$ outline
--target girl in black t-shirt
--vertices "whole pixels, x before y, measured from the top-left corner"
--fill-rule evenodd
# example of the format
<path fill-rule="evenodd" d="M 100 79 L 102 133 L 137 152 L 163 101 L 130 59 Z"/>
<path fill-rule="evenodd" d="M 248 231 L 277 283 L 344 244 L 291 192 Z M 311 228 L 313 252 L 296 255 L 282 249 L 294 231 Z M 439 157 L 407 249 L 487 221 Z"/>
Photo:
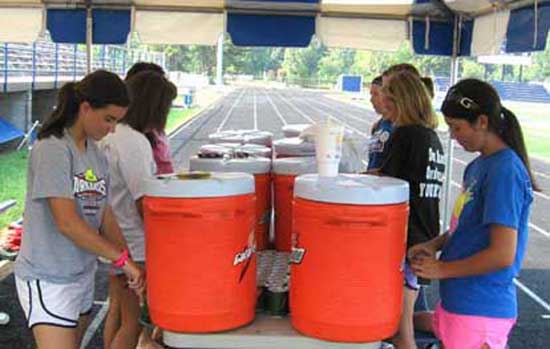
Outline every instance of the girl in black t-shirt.
<path fill-rule="evenodd" d="M 406 71 L 393 73 L 385 82 L 382 89 L 384 107 L 388 113 L 392 114 L 395 121 L 395 128 L 388 145 L 384 163 L 381 169 L 381 174 L 398 178 L 408 181 L 410 188 L 410 212 L 408 224 L 407 244 L 408 248 L 420 242 L 428 241 L 439 234 L 439 200 L 441 195 L 445 166 L 445 158 L 442 145 L 435 131 L 437 120 L 431 104 L 431 100 L 429 92 L 420 78 L 414 74 Z M 405 281 L 403 310 L 398 332 L 393 339 L 393 343 L 400 349 L 408 349 L 415 348 L 413 321 L 414 304 L 418 295 L 419 284 L 425 284 L 426 280 L 417 280 L 407 261 L 405 267 Z"/>

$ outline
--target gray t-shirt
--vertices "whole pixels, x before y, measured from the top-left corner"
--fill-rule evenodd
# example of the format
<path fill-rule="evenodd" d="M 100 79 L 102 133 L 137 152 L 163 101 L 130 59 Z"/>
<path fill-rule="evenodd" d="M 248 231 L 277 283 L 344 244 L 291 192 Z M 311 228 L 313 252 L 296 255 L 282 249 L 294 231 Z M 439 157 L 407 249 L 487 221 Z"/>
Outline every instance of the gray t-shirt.
<path fill-rule="evenodd" d="M 88 139 L 85 152 L 78 150 L 72 137 L 66 131 L 62 139 L 52 136 L 39 141 L 32 149 L 29 160 L 24 220 L 24 231 L 21 248 L 15 264 L 15 274 L 24 281 L 37 279 L 55 283 L 73 282 L 86 273 L 95 271 L 96 265 L 96 256 L 78 247 L 57 229 L 47 198 L 65 198 L 74 200 L 78 214 L 95 230 L 100 227 L 108 200 L 109 179 L 108 162 L 93 140 Z"/>

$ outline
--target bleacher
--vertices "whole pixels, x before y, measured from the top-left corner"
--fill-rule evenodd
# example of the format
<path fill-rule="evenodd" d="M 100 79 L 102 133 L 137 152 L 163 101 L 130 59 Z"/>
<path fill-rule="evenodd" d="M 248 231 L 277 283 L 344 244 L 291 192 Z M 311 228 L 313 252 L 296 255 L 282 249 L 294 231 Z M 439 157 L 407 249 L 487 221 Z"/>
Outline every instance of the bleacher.
<path fill-rule="evenodd" d="M 79 77 L 86 74 L 86 53 L 84 45 L 64 44 L 54 44 L 46 33 L 33 44 L 0 43 L 0 83 L 15 77 L 40 77 L 51 77 L 60 76 Z M 124 46 L 103 45 L 94 46 L 92 64 L 93 69 L 105 69 L 122 74 L 135 62 L 143 60 L 154 62 L 162 65 L 163 53 L 140 50 L 129 50 Z"/>
<path fill-rule="evenodd" d="M 502 100 L 525 102 L 544 103 L 550 103 L 550 95 L 542 85 L 537 84 L 514 82 L 491 81 L 491 83 L 495 88 L 499 94 Z M 436 87 L 436 91 L 442 94 L 446 93 L 446 92 L 450 86 L 450 79 L 445 77 L 435 77 L 434 82 Z"/>

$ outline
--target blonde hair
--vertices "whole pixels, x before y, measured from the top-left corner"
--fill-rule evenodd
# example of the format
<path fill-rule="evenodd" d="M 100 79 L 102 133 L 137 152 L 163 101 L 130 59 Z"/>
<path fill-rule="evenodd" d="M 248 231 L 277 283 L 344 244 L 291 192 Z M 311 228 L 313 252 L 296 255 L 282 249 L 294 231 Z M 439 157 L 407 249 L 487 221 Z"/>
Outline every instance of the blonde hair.
<path fill-rule="evenodd" d="M 429 92 L 424 84 L 418 76 L 406 71 L 401 71 L 391 74 L 387 82 L 382 87 L 382 93 L 393 101 L 397 109 L 397 117 L 395 121 L 396 126 L 414 125 L 418 125 L 434 129 L 437 127 L 438 121 L 432 106 Z"/>

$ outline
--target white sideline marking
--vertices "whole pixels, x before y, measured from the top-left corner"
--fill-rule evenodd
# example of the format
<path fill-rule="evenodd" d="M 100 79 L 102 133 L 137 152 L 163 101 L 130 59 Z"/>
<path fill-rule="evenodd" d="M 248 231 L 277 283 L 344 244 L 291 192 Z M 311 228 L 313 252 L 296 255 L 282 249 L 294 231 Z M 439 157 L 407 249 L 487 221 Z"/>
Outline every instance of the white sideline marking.
<path fill-rule="evenodd" d="M 272 106 L 275 111 L 277 116 L 279 117 L 283 124 L 283 125 L 287 125 L 288 124 L 286 120 L 284 118 L 268 93 L 264 92 L 266 96 L 267 97 L 269 102 Z"/>
<path fill-rule="evenodd" d="M 243 90 L 240 95 L 239 95 L 222 121 L 216 132 L 218 133 L 219 132 L 222 130 L 226 123 L 229 119 L 233 110 L 238 104 L 240 101 L 246 90 L 244 88 Z"/>
<path fill-rule="evenodd" d="M 530 228 L 538 232 L 544 236 L 550 238 L 550 234 L 549 232 L 530 222 L 528 224 L 529 228 Z M 451 184 L 460 189 L 462 189 L 462 186 L 458 183 L 452 179 Z"/>
<path fill-rule="evenodd" d="M 93 337 L 99 327 L 103 321 L 106 315 L 108 310 L 109 305 L 108 300 L 103 304 L 98 312 L 87 329 L 84 336 L 81 344 L 80 349 L 85 349 Z"/>
<path fill-rule="evenodd" d="M 208 111 L 212 109 L 219 104 L 221 103 L 218 101 L 205 109 L 195 116 L 190 119 L 192 120 L 190 120 L 174 130 L 168 135 L 168 139 L 171 139 L 178 135 L 180 132 L 184 130 L 195 122 L 202 117 L 207 114 Z"/>
<path fill-rule="evenodd" d="M 525 293 L 533 300 L 542 307 L 548 312 L 550 312 L 550 304 L 549 304 L 540 297 L 533 291 L 526 286 L 518 280 L 514 278 L 514 282 L 518 288 L 522 290 Z"/>

